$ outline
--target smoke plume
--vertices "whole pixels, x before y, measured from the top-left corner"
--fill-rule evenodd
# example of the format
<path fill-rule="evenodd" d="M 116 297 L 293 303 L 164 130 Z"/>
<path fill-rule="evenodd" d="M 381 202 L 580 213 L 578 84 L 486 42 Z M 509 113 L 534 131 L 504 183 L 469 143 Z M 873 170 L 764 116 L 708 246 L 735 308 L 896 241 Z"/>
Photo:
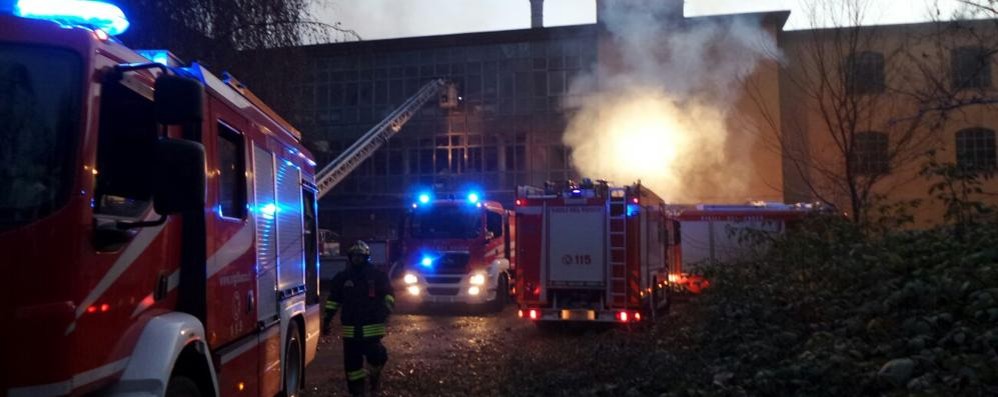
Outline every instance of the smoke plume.
<path fill-rule="evenodd" d="M 746 180 L 754 174 L 745 148 L 734 148 L 728 119 L 741 93 L 741 82 L 752 73 L 761 61 L 777 56 L 778 50 L 772 36 L 763 30 L 758 19 L 733 17 L 685 20 L 669 14 L 671 1 L 615 0 L 600 15 L 610 36 L 601 44 L 600 65 L 591 73 L 583 75 L 571 83 L 569 100 L 564 105 L 573 113 L 562 141 L 572 149 L 573 165 L 581 175 L 603 178 L 619 184 L 640 181 L 667 200 L 673 202 L 702 202 L 727 197 L 745 197 Z"/>

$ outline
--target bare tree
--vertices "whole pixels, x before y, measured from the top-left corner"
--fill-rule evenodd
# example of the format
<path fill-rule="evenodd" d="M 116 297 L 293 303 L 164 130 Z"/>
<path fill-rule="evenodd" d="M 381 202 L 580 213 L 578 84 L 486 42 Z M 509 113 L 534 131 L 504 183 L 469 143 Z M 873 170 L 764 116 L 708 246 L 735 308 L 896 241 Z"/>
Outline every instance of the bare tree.
<path fill-rule="evenodd" d="M 134 48 L 167 48 L 186 61 L 197 60 L 216 72 L 230 71 L 280 112 L 286 115 L 299 108 L 303 99 L 296 89 L 311 70 L 308 56 L 300 47 L 304 45 L 361 39 L 358 34 L 335 23 L 320 21 L 313 13 L 322 3 L 315 0 L 124 0 L 119 2 L 132 22 L 133 27 L 120 38 Z"/>
<path fill-rule="evenodd" d="M 888 35 L 879 26 L 863 26 L 868 6 L 865 0 L 812 1 L 812 21 L 831 21 L 831 27 L 815 26 L 808 31 L 784 32 L 780 43 L 784 51 L 781 69 L 781 105 L 778 114 L 763 105 L 762 90 L 747 83 L 748 93 L 766 116 L 767 125 L 760 128 L 763 138 L 783 155 L 785 176 L 789 189 L 800 188 L 798 195 L 847 209 L 851 218 L 858 223 L 869 219 L 870 211 L 879 198 L 898 186 L 918 177 L 918 168 L 933 140 L 931 113 L 919 110 L 919 103 L 908 98 L 912 92 L 925 91 L 919 78 L 913 78 L 921 72 L 908 63 L 911 44 L 909 36 L 896 28 Z"/>

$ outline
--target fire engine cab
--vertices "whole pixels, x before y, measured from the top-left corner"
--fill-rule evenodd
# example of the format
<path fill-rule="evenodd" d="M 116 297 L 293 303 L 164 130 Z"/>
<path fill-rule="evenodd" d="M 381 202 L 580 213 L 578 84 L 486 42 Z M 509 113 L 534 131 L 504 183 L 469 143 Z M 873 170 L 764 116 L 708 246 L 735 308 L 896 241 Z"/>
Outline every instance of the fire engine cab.
<path fill-rule="evenodd" d="M 508 300 L 516 266 L 512 244 L 515 239 L 514 214 L 495 201 L 485 200 L 480 193 L 473 191 L 461 196 L 450 195 L 436 197 L 431 193 L 420 193 L 403 223 L 401 262 L 396 265 L 401 271 L 401 285 L 406 291 L 397 293 L 403 302 L 411 303 L 455 303 L 491 305 L 493 310 L 501 310 Z"/>
<path fill-rule="evenodd" d="M 0 183 L 0 267 L 4 272 L 0 298 L 2 370 L 0 377 L 0 397 L 98 394 L 157 395 L 298 395 L 304 383 L 304 366 L 314 358 L 319 333 L 314 161 L 301 143 L 301 134 L 232 78 L 219 78 L 197 64 L 182 66 L 166 51 L 134 52 L 112 37 L 127 28 L 128 22 L 117 6 L 93 1 L 19 0 L 10 15 L 0 15 Z"/>
<path fill-rule="evenodd" d="M 613 187 L 605 182 L 586 182 L 580 185 L 569 184 L 564 189 L 519 187 L 516 200 L 517 256 L 519 263 L 516 288 L 520 317 L 536 321 L 637 322 L 668 306 L 669 300 L 666 284 L 668 273 L 666 228 L 668 220 L 664 201 L 639 183 L 622 187 Z"/>

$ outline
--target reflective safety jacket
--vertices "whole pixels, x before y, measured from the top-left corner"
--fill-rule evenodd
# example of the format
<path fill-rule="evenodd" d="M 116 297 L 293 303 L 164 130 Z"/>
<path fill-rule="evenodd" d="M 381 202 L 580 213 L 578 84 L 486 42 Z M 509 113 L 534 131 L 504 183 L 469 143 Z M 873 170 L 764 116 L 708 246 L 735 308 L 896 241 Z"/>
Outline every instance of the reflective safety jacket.
<path fill-rule="evenodd" d="M 345 270 L 336 275 L 332 280 L 330 293 L 325 304 L 325 312 L 324 325 L 328 323 L 337 312 L 341 313 L 342 333 L 343 338 L 359 338 L 380 337 L 385 335 L 385 324 L 389 315 L 394 309 L 395 300 L 392 287 L 386 274 L 368 264 L 358 267 L 350 266 Z"/>

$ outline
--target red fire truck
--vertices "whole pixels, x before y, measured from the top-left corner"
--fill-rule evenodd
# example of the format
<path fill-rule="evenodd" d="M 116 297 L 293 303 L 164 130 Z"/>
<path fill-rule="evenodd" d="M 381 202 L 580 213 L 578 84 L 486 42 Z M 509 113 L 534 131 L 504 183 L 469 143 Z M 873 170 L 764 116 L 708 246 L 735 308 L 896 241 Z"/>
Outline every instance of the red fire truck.
<path fill-rule="evenodd" d="M 514 214 L 495 201 L 484 200 L 479 193 L 472 192 L 463 197 L 434 197 L 429 193 L 421 193 L 404 221 L 402 237 L 402 259 L 397 265 L 402 288 L 406 290 L 398 295 L 405 303 L 446 303 L 485 304 L 496 310 L 501 310 L 509 298 L 516 262 L 512 248 L 515 240 Z"/>
<path fill-rule="evenodd" d="M 0 288 L 0 350 L 4 366 L 0 376 L 0 394 L 11 397 L 98 394 L 159 395 L 298 395 L 304 381 L 304 366 L 314 358 L 319 332 L 315 187 L 313 183 L 314 162 L 301 143 L 301 134 L 232 78 L 218 78 L 197 64 L 181 67 L 167 52 L 135 52 L 111 37 L 128 24 L 116 6 L 90 1 L 20 1 L 13 15 L 0 15 L 0 248 L 4 288 Z"/>
<path fill-rule="evenodd" d="M 666 285 L 668 276 L 667 247 L 667 212 L 663 201 L 651 191 L 638 184 L 614 188 L 602 181 L 598 184 L 589 183 L 556 190 L 519 187 L 516 201 L 517 249 L 518 267 L 516 288 L 519 307 L 518 316 L 538 321 L 636 322 L 667 307 L 669 300 Z"/>
<path fill-rule="evenodd" d="M 698 266 L 705 264 L 729 261 L 745 255 L 751 251 L 761 248 L 756 240 L 746 239 L 744 232 L 750 230 L 758 233 L 781 234 L 792 224 L 801 220 L 810 213 L 815 213 L 816 207 L 809 204 L 791 204 L 756 202 L 740 205 L 705 204 L 695 205 L 672 205 L 667 208 L 669 220 L 667 233 L 670 237 L 669 254 L 670 269 L 668 281 L 688 292 L 696 294 L 709 285 L 707 280 L 691 274 L 696 272 Z"/>

